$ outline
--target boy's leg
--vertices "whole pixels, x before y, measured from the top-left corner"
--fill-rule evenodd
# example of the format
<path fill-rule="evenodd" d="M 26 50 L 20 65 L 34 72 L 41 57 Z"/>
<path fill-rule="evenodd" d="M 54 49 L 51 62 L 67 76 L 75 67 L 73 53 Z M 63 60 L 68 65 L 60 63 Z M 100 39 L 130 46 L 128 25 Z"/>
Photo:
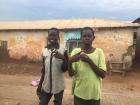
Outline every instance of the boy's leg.
<path fill-rule="evenodd" d="M 86 100 L 84 100 L 74 95 L 74 105 L 88 105 L 88 101 Z"/>
<path fill-rule="evenodd" d="M 54 94 L 54 105 L 62 105 L 62 101 L 64 90 L 62 90 L 62 91 L 56 94 Z"/>
<path fill-rule="evenodd" d="M 42 92 L 40 96 L 40 100 L 39 105 L 48 105 L 49 102 L 52 96 L 52 94 L 51 93 L 47 93 L 43 91 Z"/>

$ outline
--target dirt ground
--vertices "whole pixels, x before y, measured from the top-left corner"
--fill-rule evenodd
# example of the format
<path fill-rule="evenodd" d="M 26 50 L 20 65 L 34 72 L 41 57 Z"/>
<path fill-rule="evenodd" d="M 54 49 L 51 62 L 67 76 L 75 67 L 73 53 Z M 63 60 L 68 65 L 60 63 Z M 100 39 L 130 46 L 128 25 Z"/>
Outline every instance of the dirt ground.
<path fill-rule="evenodd" d="M 18 61 L 0 61 L 0 105 L 38 105 L 38 99 L 35 93 L 36 89 L 37 88 L 30 85 L 31 81 L 36 79 L 40 78 L 41 71 L 41 63 L 23 62 L 22 63 Z M 114 73 L 110 76 L 107 76 L 103 81 L 103 88 L 102 102 L 101 100 L 102 105 L 140 105 L 140 67 L 136 66 L 131 72 L 126 73 L 126 76 L 124 77 L 119 74 Z M 73 97 L 72 99 L 71 90 L 71 79 L 69 79 L 66 73 L 66 90 L 64 96 L 64 105 L 72 105 Z M 115 103 L 116 99 L 118 103 L 118 104 Z M 132 104 L 127 104 L 130 103 Z M 120 100 L 120 104 L 119 102 Z"/>
<path fill-rule="evenodd" d="M 41 71 L 40 73 L 41 67 L 41 63 L 37 62 L 33 62 L 23 61 L 17 61 L 13 60 L 15 61 L 11 60 L 0 60 L 0 74 L 17 75 L 15 74 L 28 75 L 32 75 L 37 76 L 35 75 L 40 75 Z"/>

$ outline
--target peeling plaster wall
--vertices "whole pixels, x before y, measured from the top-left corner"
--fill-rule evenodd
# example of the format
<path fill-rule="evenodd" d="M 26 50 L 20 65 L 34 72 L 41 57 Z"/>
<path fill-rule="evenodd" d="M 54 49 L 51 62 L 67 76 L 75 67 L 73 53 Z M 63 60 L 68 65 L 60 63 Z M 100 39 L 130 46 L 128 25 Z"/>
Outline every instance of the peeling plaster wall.
<path fill-rule="evenodd" d="M 41 55 L 43 47 L 45 46 L 45 42 L 47 34 L 47 30 L 46 32 L 40 31 L 4 31 L 2 32 L 1 30 L 0 35 L 0 40 L 7 41 L 8 41 L 8 47 L 7 49 L 9 53 L 9 55 L 11 58 L 20 59 L 25 58 L 34 60 L 38 60 L 41 59 Z"/>
<path fill-rule="evenodd" d="M 10 57 L 13 58 L 17 59 L 21 59 L 25 58 L 33 60 L 40 60 L 41 58 L 42 50 L 46 44 L 47 30 L 29 30 L 31 31 L 25 30 L 20 30 L 18 31 L 0 31 L 0 40 L 3 40 L 8 42 L 8 46 L 7 49 Z M 133 29 L 99 29 L 101 30 L 97 30 L 95 33 L 96 38 L 93 44 L 94 47 L 98 47 L 103 49 L 107 58 L 107 60 L 110 53 L 114 54 L 115 58 L 119 60 L 121 59 L 122 54 L 126 52 L 127 47 L 133 44 Z M 60 43 L 63 44 L 64 44 L 64 33 L 62 30 L 60 33 Z"/>
<path fill-rule="evenodd" d="M 127 50 L 128 46 L 133 45 L 133 30 L 131 29 L 109 29 L 111 30 L 103 29 L 105 30 L 100 30 L 95 33 L 96 38 L 93 44 L 93 46 L 98 47 L 103 49 L 108 60 L 108 58 L 109 54 L 113 54 L 116 60 L 121 60 L 122 54 L 126 52 L 126 48 Z"/>

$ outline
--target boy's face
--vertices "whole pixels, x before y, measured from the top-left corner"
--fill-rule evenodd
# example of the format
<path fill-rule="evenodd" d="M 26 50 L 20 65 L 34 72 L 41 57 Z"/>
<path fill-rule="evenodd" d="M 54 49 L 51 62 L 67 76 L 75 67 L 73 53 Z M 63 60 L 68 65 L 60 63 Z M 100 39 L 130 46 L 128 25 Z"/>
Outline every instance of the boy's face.
<path fill-rule="evenodd" d="M 59 38 L 58 32 L 54 30 L 50 30 L 48 36 L 48 41 L 53 44 L 53 43 L 57 43 Z"/>
<path fill-rule="evenodd" d="M 84 45 L 85 44 L 92 44 L 93 41 L 95 37 L 92 32 L 91 30 L 87 29 L 88 30 L 84 30 L 82 34 L 81 39 Z"/>

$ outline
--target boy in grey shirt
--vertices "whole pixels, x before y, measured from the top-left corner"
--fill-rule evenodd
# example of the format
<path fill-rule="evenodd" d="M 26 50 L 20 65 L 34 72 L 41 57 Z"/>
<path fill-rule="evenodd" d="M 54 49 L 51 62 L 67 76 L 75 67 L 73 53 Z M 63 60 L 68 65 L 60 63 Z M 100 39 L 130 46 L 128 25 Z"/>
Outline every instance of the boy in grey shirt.
<path fill-rule="evenodd" d="M 59 43 L 59 30 L 55 28 L 51 28 L 48 33 L 47 45 L 43 52 L 43 63 L 42 74 L 41 79 L 39 85 L 37 89 L 37 95 L 39 96 L 40 100 L 40 101 L 39 105 L 48 105 L 49 102 L 52 96 L 54 95 L 54 105 L 62 105 L 62 101 L 64 89 L 65 87 L 64 82 L 64 78 L 63 71 L 64 73 L 67 69 L 67 57 L 68 59 L 67 53 L 64 47 L 62 47 Z"/>

